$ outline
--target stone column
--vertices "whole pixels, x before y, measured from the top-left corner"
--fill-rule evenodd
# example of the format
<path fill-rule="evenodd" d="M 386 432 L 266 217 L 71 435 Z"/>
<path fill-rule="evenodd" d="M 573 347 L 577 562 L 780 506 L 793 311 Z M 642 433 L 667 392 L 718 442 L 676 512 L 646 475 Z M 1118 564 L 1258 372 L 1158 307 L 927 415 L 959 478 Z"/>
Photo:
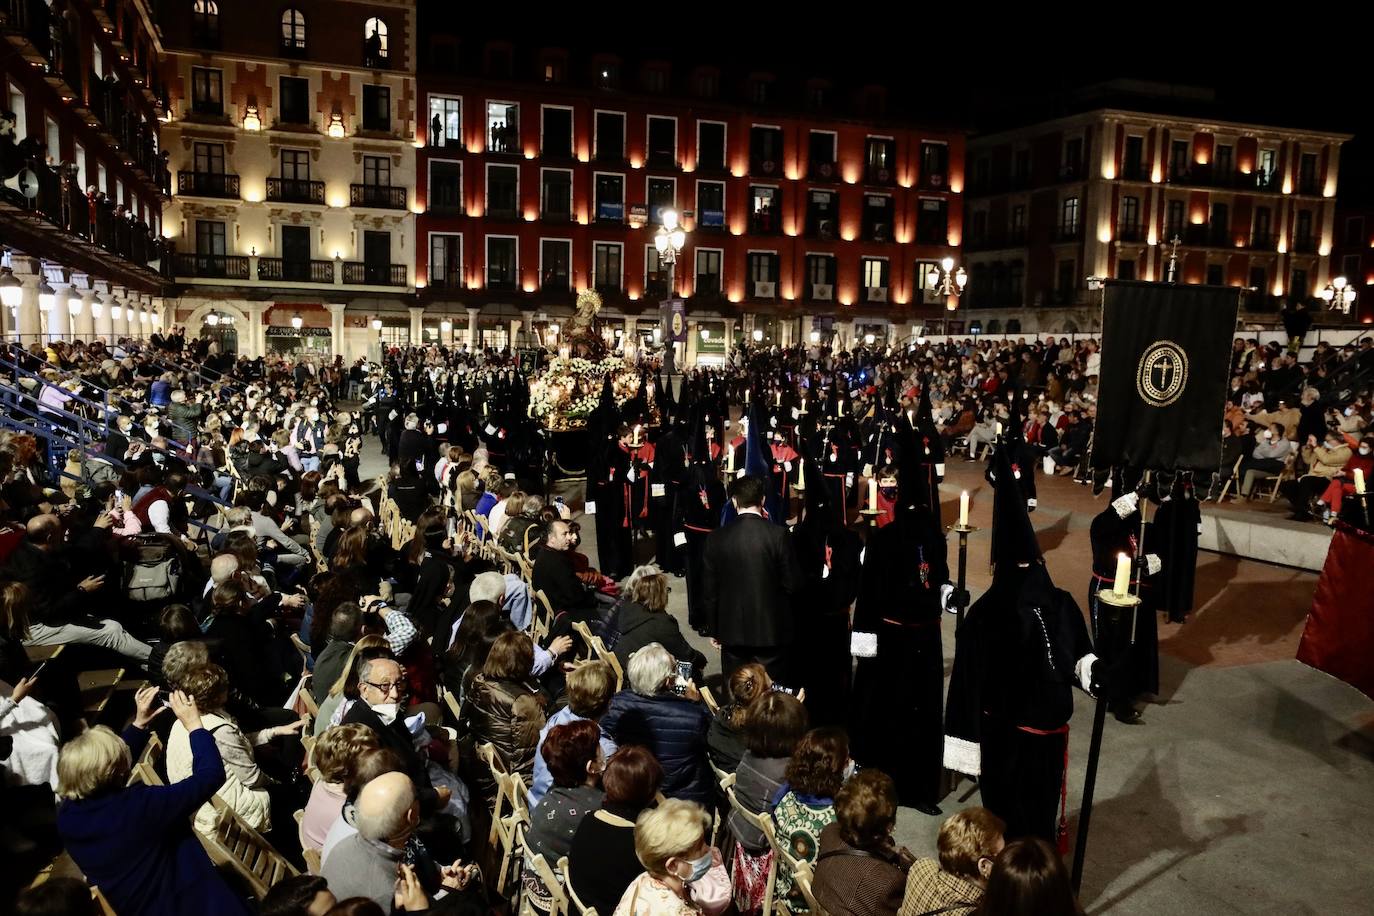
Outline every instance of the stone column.
<path fill-rule="evenodd" d="M 534 335 L 534 328 L 535 312 L 531 310 L 522 311 L 522 319 L 523 327 L 526 337 L 526 345 L 532 347 L 537 345 Z"/>
<path fill-rule="evenodd" d="M 327 307 L 331 316 L 331 348 L 334 355 L 343 355 L 346 363 L 350 361 L 349 355 L 346 350 L 345 330 L 345 320 L 346 303 L 329 303 Z"/>
<path fill-rule="evenodd" d="M 108 345 L 114 344 L 115 334 L 112 313 L 114 302 L 110 285 L 107 281 L 97 281 L 93 284 L 97 296 L 92 307 L 97 335 Z M 99 306 L 100 314 L 95 316 L 94 311 L 95 305 Z"/>
<path fill-rule="evenodd" d="M 244 310 L 248 316 L 248 354 L 252 359 L 265 355 L 265 347 L 263 319 L 266 305 L 262 303 L 244 303 Z"/>
<path fill-rule="evenodd" d="M 467 307 L 468 321 L 468 325 L 466 331 L 466 342 L 470 352 L 475 350 L 477 346 L 477 327 L 478 319 L 481 309 L 477 307 Z"/>
<path fill-rule="evenodd" d="M 728 318 L 724 320 L 724 358 L 728 362 L 730 358 L 734 344 L 734 339 L 736 320 L 732 318 Z"/>
<path fill-rule="evenodd" d="M 75 322 L 76 334 L 79 338 L 91 342 L 96 338 L 96 319 L 94 313 L 94 308 L 97 301 L 94 286 L 88 282 L 89 288 L 78 291 L 81 301 L 81 310 Z"/>
<path fill-rule="evenodd" d="M 809 347 L 811 343 L 810 335 L 813 328 L 813 316 L 809 315 L 802 315 L 800 318 L 800 332 L 801 336 L 798 342 L 801 347 Z"/>
<path fill-rule="evenodd" d="M 423 346 L 423 316 L 425 310 L 423 306 L 409 306 L 410 320 L 410 341 L 412 346 Z"/>
<path fill-rule="evenodd" d="M 14 276 L 22 282 L 21 297 L 17 312 L 15 332 L 20 343 L 26 348 L 38 341 L 41 333 L 41 317 L 38 299 L 38 288 L 43 279 L 41 264 L 38 259 L 14 256 L 11 261 Z"/>
<path fill-rule="evenodd" d="M 68 300 L 69 296 L 78 292 L 68 283 L 53 283 L 54 295 L 54 305 L 48 315 L 48 341 L 64 340 L 72 339 L 70 315 Z"/>

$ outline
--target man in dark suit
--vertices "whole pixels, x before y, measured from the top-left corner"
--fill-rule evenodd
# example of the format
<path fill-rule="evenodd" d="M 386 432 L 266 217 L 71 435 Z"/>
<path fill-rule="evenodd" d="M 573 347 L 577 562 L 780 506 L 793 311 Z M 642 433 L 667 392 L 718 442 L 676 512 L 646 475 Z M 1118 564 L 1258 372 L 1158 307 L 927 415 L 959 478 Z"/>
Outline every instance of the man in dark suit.
<path fill-rule="evenodd" d="M 576 619 L 583 619 L 597 607 L 594 593 L 577 577 L 568 551 L 571 544 L 568 521 L 557 519 L 550 523 L 543 546 L 536 557 L 531 576 L 535 590 L 542 590 L 548 598 L 555 614 L 573 613 L 577 615 Z"/>
<path fill-rule="evenodd" d="M 753 660 L 762 663 L 774 680 L 788 684 L 787 658 L 793 639 L 792 600 L 802 576 L 786 529 L 767 520 L 762 514 L 765 487 L 759 477 L 745 476 L 732 482 L 730 496 L 738 514 L 732 522 L 708 534 L 704 550 L 702 584 L 704 629 L 721 650 L 723 671 L 727 680 L 735 669 Z"/>

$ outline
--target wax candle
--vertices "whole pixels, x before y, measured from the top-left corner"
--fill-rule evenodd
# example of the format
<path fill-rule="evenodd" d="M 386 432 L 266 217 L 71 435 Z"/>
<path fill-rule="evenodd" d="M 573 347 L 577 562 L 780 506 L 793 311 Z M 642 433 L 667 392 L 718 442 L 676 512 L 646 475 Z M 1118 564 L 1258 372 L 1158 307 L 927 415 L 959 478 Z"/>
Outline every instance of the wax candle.
<path fill-rule="evenodd" d="M 914 409 L 908 411 L 908 415 L 909 423 L 913 429 L 916 424 L 915 421 L 916 413 Z"/>
<path fill-rule="evenodd" d="M 805 485 L 804 477 L 806 460 L 804 457 L 799 459 L 798 468 L 798 474 L 796 482 L 796 487 L 799 489 L 804 489 Z"/>
<path fill-rule="evenodd" d="M 641 425 L 636 424 L 633 429 L 633 436 L 632 440 L 633 444 L 638 445 L 640 442 Z"/>
<path fill-rule="evenodd" d="M 996 424 L 995 431 L 996 436 L 1000 438 L 1003 433 L 1003 425 L 999 420 Z"/>
<path fill-rule="evenodd" d="M 1113 592 L 1119 596 L 1124 596 L 1129 592 L 1131 565 L 1129 557 L 1124 553 L 1118 553 L 1116 571 Z"/>
<path fill-rule="evenodd" d="M 746 387 L 745 392 L 745 398 L 744 400 L 746 405 L 750 403 L 750 389 Z"/>
<path fill-rule="evenodd" d="M 733 475 L 735 468 L 734 469 L 735 459 L 735 450 L 733 446 L 727 444 L 728 453 L 727 454 L 727 465 L 726 470 L 727 474 Z"/>
<path fill-rule="evenodd" d="M 869 503 L 869 510 L 878 511 L 878 484 L 876 478 L 870 478 L 868 483 Z"/>
<path fill-rule="evenodd" d="M 1355 493 L 1363 495 L 1366 491 L 1364 472 L 1360 467 L 1354 470 L 1354 479 Z"/>
<path fill-rule="evenodd" d="M 781 406 L 782 394 L 780 390 L 777 394 L 776 406 Z"/>
<path fill-rule="evenodd" d="M 958 523 L 960 527 L 967 527 L 968 523 L 970 500 L 968 491 L 962 491 L 960 499 L 959 521 Z"/>
<path fill-rule="evenodd" d="M 838 400 L 837 416 L 842 416 L 844 411 L 844 404 L 843 400 Z"/>

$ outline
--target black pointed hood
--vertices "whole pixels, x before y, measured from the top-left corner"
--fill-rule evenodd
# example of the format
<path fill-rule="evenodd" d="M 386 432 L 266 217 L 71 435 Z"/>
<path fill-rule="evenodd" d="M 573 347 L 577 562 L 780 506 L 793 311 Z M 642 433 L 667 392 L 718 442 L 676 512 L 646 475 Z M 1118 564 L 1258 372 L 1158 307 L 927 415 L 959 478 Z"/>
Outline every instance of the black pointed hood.
<path fill-rule="evenodd" d="M 994 566 L 994 577 L 1002 574 L 1003 570 L 1021 563 L 1041 561 L 1042 555 L 1034 529 L 1030 520 L 1025 498 L 1018 483 L 1010 445 L 1002 442 L 995 450 L 990 471 L 994 489 L 994 518 L 991 542 L 991 559 Z"/>

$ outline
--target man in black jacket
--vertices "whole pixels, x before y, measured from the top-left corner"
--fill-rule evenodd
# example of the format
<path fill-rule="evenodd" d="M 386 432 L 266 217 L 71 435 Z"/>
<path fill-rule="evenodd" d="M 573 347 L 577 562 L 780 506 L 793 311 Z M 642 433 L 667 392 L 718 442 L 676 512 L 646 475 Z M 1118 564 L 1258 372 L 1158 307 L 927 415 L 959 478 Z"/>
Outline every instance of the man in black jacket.
<path fill-rule="evenodd" d="M 548 598 L 555 615 L 573 614 L 575 619 L 586 619 L 587 614 L 596 609 L 596 599 L 594 593 L 577 577 L 568 552 L 571 542 L 568 522 L 557 518 L 549 524 L 543 547 L 538 554 L 532 570 L 532 584 L 536 590 L 542 590 Z"/>
<path fill-rule="evenodd" d="M 787 658 L 793 639 L 792 600 L 801 577 L 796 557 L 785 528 L 762 517 L 764 486 L 759 478 L 745 475 L 732 483 L 730 497 L 738 513 L 736 520 L 708 535 L 704 553 L 702 598 L 705 631 L 721 649 L 723 673 L 727 679 L 735 669 L 751 661 L 762 662 L 775 682 L 788 683 Z"/>

